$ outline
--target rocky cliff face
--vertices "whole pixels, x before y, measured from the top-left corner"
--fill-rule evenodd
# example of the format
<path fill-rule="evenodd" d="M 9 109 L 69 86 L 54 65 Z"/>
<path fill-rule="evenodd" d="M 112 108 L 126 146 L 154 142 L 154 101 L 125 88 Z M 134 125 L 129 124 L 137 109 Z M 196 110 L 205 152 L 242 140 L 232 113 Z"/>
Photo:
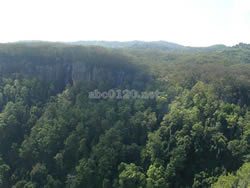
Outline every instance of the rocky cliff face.
<path fill-rule="evenodd" d="M 71 76 L 73 84 L 80 82 L 85 83 L 83 82 L 92 83 L 98 83 L 98 85 L 109 84 L 111 88 L 112 87 L 118 87 L 121 85 L 127 85 L 134 84 L 132 83 L 136 80 L 146 79 L 146 76 L 139 75 L 139 71 L 134 67 L 130 67 L 124 66 L 118 67 L 106 66 L 100 63 L 99 65 L 94 64 L 84 64 L 80 62 L 78 63 L 72 64 L 72 69 Z"/>
<path fill-rule="evenodd" d="M 111 53 L 102 49 L 89 48 L 81 47 L 81 50 L 75 51 L 71 48 L 59 49 L 55 48 L 46 50 L 44 52 L 44 47 L 37 48 L 24 46 L 21 51 L 15 48 L 11 51 L 0 51 L 0 75 L 18 76 L 29 77 L 34 77 L 46 82 L 54 84 L 61 90 L 68 84 L 85 83 L 89 83 L 98 87 L 101 85 L 107 87 L 131 86 L 136 82 L 144 83 L 149 80 L 151 79 L 134 65 L 135 64 L 129 62 L 127 58 L 116 53 Z"/>

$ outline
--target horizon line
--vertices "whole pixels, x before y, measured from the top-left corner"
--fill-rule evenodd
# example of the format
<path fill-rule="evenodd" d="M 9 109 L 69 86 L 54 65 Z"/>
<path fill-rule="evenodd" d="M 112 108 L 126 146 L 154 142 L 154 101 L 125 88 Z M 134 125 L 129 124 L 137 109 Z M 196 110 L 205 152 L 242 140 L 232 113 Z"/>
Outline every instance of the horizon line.
<path fill-rule="evenodd" d="M 221 43 L 217 43 L 210 45 L 203 46 L 183 45 L 179 43 L 167 41 L 168 40 L 136 40 L 138 39 L 130 40 L 80 40 L 65 41 L 61 40 L 45 40 L 34 39 L 30 40 L 23 40 L 5 41 L 0 41 L 0 44 L 6 44 L 23 43 L 30 43 L 34 42 L 57 43 L 62 43 L 66 44 L 69 43 L 86 42 L 105 42 L 109 43 L 114 42 L 121 43 L 138 42 L 150 43 L 159 42 L 163 42 L 172 44 L 177 45 L 184 47 L 201 48 L 203 48 L 215 46 L 219 46 L 232 47 L 241 44 L 250 44 L 248 43 L 242 42 L 238 42 L 233 45 L 228 45 Z"/>

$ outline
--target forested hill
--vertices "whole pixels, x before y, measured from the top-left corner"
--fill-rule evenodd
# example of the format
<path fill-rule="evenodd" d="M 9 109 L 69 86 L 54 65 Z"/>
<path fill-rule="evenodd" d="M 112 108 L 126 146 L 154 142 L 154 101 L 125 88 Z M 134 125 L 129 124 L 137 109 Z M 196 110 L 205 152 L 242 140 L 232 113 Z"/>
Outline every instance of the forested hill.
<path fill-rule="evenodd" d="M 63 187 L 78 188 L 110 188 L 115 187 L 127 188 L 208 187 L 246 187 L 250 185 L 250 100 L 250 45 L 242 43 L 232 47 L 217 45 L 205 48 L 193 48 L 162 41 L 149 43 L 137 41 L 123 43 L 119 42 L 97 42 L 55 43 L 32 41 L 15 43 L 0 44 L 0 188 L 59 188 Z M 102 92 L 111 90 L 125 92 L 127 97 L 91 99 L 88 94 L 95 90 Z M 159 91 L 159 95 L 149 98 L 134 96 L 134 92 L 142 93 Z"/>

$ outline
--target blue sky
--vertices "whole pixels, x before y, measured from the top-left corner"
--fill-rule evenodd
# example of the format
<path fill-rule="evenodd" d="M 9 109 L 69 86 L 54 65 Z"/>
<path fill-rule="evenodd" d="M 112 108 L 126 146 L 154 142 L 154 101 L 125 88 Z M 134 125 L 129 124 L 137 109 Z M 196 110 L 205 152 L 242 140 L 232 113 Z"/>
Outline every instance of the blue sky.
<path fill-rule="evenodd" d="M 250 0 L 21 0 L 0 0 L 0 42 L 10 42 L 22 40 L 70 41 L 87 40 L 98 40 L 119 41 L 140 40 L 149 41 L 164 40 L 190 46 L 207 46 L 215 44 L 219 44 L 234 45 L 240 42 L 250 43 Z"/>

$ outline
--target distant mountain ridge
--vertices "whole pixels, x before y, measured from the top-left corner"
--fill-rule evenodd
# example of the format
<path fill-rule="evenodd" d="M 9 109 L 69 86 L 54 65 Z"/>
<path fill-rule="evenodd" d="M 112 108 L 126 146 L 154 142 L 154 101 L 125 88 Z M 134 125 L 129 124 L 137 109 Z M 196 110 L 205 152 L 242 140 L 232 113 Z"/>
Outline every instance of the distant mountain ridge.
<path fill-rule="evenodd" d="M 153 48 L 172 49 L 180 49 L 185 48 L 185 46 L 170 42 L 162 41 L 154 41 L 148 42 L 144 41 L 140 41 L 134 40 L 136 41 L 119 42 L 121 41 L 82 41 L 70 42 L 70 44 L 79 45 L 89 46 L 87 45 L 101 46 L 111 48 L 144 48 L 142 49 L 149 48 Z"/>
<path fill-rule="evenodd" d="M 89 46 L 99 46 L 107 48 L 116 48 L 120 49 L 120 48 L 141 49 L 151 49 L 155 50 L 172 51 L 180 50 L 195 51 L 202 51 L 219 50 L 223 50 L 229 48 L 228 46 L 221 44 L 216 44 L 211 46 L 203 47 L 196 47 L 186 46 L 179 44 L 171 42 L 161 40 L 157 41 L 141 41 L 137 40 L 131 41 L 105 41 L 92 40 L 88 41 L 82 41 L 62 42 L 52 42 L 55 44 L 59 44 L 57 45 L 63 44 L 68 45 Z M 46 41 L 32 40 L 29 40 L 25 41 L 19 41 L 16 43 L 30 45 L 37 45 L 50 44 L 51 42 Z"/>
<path fill-rule="evenodd" d="M 142 51 L 162 52 L 187 53 L 225 53 L 233 59 L 236 57 L 237 61 L 242 61 L 249 63 L 249 56 L 250 44 L 244 43 L 240 43 L 236 45 L 232 46 L 227 46 L 223 44 L 217 44 L 205 47 L 196 47 L 186 46 L 171 42 L 163 41 L 164 40 L 156 41 L 141 41 L 137 40 L 131 41 L 97 41 L 99 40 L 85 41 L 59 42 L 54 42 L 34 40 L 26 40 L 24 41 L 20 41 L 11 43 L 7 43 L 7 45 L 23 45 L 33 47 L 38 46 L 42 47 L 48 46 L 61 47 L 80 46 L 85 47 L 89 46 L 96 47 L 100 47 L 114 49 Z"/>
<path fill-rule="evenodd" d="M 19 40 L 21 41 L 9 42 L 3 42 L 6 43 L 20 43 L 24 44 L 25 43 L 29 44 L 48 43 L 68 44 L 79 45 L 88 46 L 86 45 L 100 46 L 112 48 L 136 47 L 145 46 L 165 47 L 172 48 L 222 48 L 229 47 L 231 46 L 228 46 L 224 44 L 219 43 L 208 46 L 195 46 L 183 45 L 178 43 L 161 40 L 155 41 L 144 41 L 140 40 L 122 41 L 118 41 L 98 40 L 89 40 L 69 41 L 58 41 L 34 40 Z M 243 47 L 249 47 L 250 45 L 250 44 L 241 42 L 238 43 L 230 47 L 234 47 L 240 46 Z"/>

